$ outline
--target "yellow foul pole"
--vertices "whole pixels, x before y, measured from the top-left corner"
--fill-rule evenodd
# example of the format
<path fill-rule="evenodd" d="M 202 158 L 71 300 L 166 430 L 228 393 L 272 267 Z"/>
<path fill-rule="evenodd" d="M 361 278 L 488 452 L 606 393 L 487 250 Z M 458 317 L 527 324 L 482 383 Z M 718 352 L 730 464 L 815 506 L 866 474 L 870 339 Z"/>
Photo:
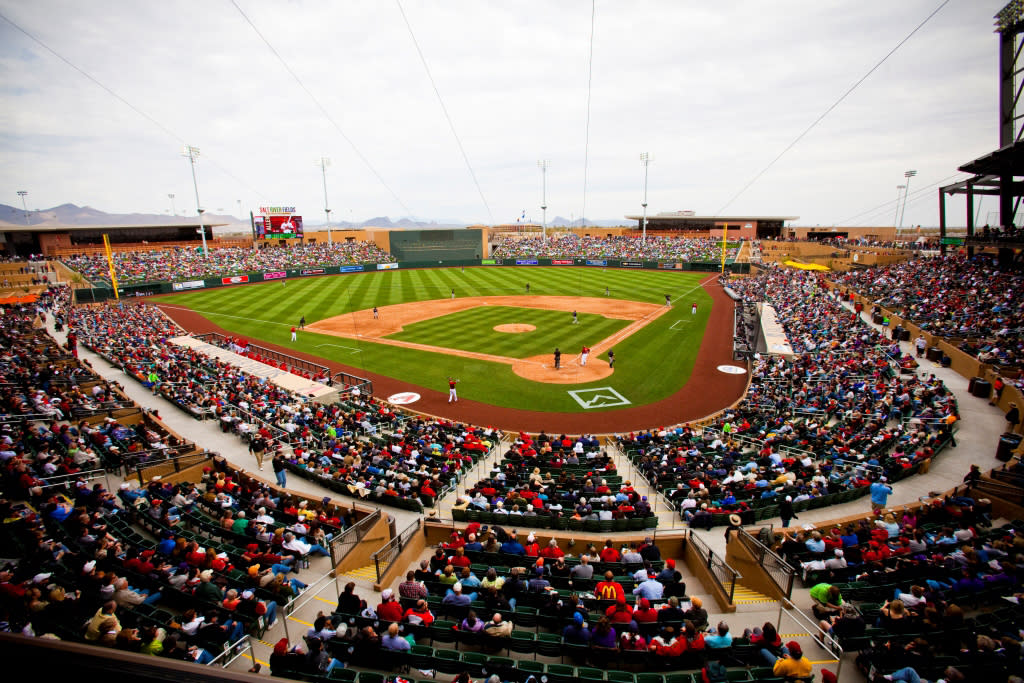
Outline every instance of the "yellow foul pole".
<path fill-rule="evenodd" d="M 722 248 L 721 267 L 721 271 L 724 275 L 725 271 L 726 262 L 727 246 L 727 236 L 728 226 L 726 222 L 723 226 Z"/>
<path fill-rule="evenodd" d="M 115 299 L 119 301 L 118 286 L 109 239 L 107 234 L 103 234 L 103 242 L 111 281 L 114 292 Z"/>

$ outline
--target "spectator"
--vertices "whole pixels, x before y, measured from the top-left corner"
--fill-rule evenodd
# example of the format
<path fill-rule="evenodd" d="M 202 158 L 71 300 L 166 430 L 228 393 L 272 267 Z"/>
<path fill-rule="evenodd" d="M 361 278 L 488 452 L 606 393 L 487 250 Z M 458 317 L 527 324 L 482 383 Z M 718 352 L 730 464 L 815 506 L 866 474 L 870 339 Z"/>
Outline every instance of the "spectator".
<path fill-rule="evenodd" d="M 408 651 L 412 648 L 410 642 L 400 635 L 400 629 L 398 623 L 391 623 L 388 627 L 385 635 L 381 637 L 381 647 L 386 650 L 399 651 Z"/>

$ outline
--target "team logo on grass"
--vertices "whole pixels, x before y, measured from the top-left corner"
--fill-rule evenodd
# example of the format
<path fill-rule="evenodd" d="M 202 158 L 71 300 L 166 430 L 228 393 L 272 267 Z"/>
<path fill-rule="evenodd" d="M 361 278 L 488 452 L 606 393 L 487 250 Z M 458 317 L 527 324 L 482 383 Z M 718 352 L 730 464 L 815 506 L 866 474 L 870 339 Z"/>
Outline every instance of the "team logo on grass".
<path fill-rule="evenodd" d="M 623 396 L 611 387 L 600 387 L 595 388 L 567 391 L 584 409 L 592 409 L 612 407 L 632 404 Z"/>

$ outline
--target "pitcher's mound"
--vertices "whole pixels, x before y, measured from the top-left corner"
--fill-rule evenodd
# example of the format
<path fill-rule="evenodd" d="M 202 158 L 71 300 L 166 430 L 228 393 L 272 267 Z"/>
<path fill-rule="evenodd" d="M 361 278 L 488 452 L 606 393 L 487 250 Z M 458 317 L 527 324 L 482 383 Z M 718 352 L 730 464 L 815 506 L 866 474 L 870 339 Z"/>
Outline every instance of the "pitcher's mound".
<path fill-rule="evenodd" d="M 529 324 L 514 323 L 512 324 L 506 324 L 498 325 L 493 328 L 495 331 L 509 333 L 521 333 L 533 331 L 537 328 L 533 325 Z"/>
<path fill-rule="evenodd" d="M 612 375 L 614 370 L 608 366 L 608 362 L 591 357 L 586 366 L 581 367 L 578 362 L 578 358 L 567 358 L 568 354 L 562 355 L 562 366 L 558 371 L 553 368 L 552 354 L 545 354 L 518 360 L 513 363 L 513 372 L 517 375 L 526 379 L 544 383 L 563 384 L 580 384 L 595 381 Z"/>

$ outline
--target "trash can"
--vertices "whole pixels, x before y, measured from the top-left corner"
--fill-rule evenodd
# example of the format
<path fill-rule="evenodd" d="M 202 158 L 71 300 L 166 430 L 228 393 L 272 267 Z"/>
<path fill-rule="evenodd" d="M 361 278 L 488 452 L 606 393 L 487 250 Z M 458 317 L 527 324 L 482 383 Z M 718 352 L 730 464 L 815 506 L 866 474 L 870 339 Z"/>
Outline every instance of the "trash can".
<path fill-rule="evenodd" d="M 971 391 L 972 395 L 979 398 L 988 399 L 991 393 L 991 383 L 985 379 L 977 378 Z"/>
<path fill-rule="evenodd" d="M 911 334 L 909 329 L 902 329 L 901 334 L 900 341 L 911 341 Z"/>
<path fill-rule="evenodd" d="M 952 359 L 950 356 L 943 354 L 941 360 L 941 365 L 945 368 L 950 368 L 952 364 Z"/>
<path fill-rule="evenodd" d="M 941 360 L 943 354 L 942 350 L 938 347 L 933 346 L 927 349 L 926 353 L 926 357 L 929 361 L 938 362 Z"/>
<path fill-rule="evenodd" d="M 998 442 L 996 456 L 997 460 L 1004 462 L 1008 462 L 1013 456 L 1013 451 L 1019 447 L 1023 437 L 1018 434 L 1008 432 L 1001 435 Z"/>
<path fill-rule="evenodd" d="M 882 324 L 883 320 L 883 318 L 882 314 L 878 313 L 874 313 L 872 317 L 872 320 L 874 324 L 878 325 Z"/>

